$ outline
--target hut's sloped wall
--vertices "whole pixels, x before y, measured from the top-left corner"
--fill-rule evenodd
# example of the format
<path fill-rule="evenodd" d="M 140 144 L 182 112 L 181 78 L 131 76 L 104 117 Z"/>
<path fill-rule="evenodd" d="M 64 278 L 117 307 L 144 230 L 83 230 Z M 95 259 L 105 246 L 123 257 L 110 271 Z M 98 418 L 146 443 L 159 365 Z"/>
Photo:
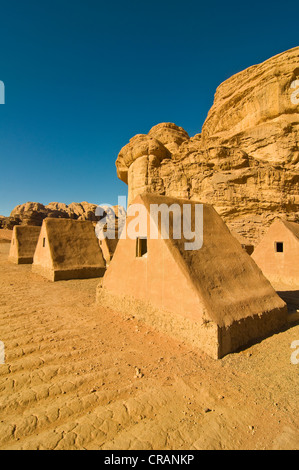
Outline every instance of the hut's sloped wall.
<path fill-rule="evenodd" d="M 276 220 L 272 225 L 255 250 L 252 257 L 267 278 L 272 282 L 281 282 L 287 284 L 299 286 L 299 240 L 292 230 L 293 227 L 297 225 L 299 228 L 299 224 L 290 224 L 280 220 Z M 277 243 L 283 244 L 280 248 L 284 251 L 277 251 Z"/>
<path fill-rule="evenodd" d="M 33 271 L 42 275 L 53 281 L 68 279 L 77 279 L 95 277 L 99 277 L 103 275 L 105 270 L 105 266 L 102 254 L 91 222 L 87 221 L 83 221 L 60 219 L 46 219 L 43 223 L 42 229 L 37 249 L 34 258 L 33 267 Z"/>

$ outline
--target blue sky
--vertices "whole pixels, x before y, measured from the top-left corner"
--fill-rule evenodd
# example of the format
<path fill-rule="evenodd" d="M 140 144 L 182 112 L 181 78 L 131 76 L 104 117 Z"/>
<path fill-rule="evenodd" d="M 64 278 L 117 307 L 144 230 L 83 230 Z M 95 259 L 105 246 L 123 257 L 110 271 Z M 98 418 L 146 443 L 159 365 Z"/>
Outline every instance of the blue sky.
<path fill-rule="evenodd" d="M 147 133 L 152 126 L 161 122 L 173 122 L 187 130 L 191 136 L 199 132 L 211 105 L 217 86 L 232 75 L 250 66 L 298 45 L 298 16 L 296 4 L 292 3 L 250 1 L 202 2 L 190 0 L 145 2 L 132 0 L 123 1 L 79 0 L 12 0 L 0 3 L 0 78 L 5 84 L 5 104 L 0 106 L 0 215 L 8 215 L 17 204 L 33 201 L 46 204 L 53 201 L 66 203 L 86 201 L 94 203 L 117 203 L 117 196 L 127 194 L 127 186 L 116 178 L 115 161 L 121 148 L 137 133 Z"/>

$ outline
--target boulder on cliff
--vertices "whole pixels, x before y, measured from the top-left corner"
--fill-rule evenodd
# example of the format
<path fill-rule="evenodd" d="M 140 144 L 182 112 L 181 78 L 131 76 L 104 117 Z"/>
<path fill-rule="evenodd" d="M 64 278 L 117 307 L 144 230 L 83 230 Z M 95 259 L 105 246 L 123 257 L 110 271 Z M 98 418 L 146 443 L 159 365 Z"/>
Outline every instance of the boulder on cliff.
<path fill-rule="evenodd" d="M 216 92 L 213 106 L 209 112 L 200 134 L 190 137 L 184 129 L 172 123 L 162 123 L 155 126 L 145 135 L 137 135 L 120 151 L 116 163 L 118 177 L 128 184 L 128 200 L 129 204 L 139 194 L 150 192 L 181 198 L 186 198 L 212 204 L 231 229 L 244 236 L 254 244 L 258 241 L 275 218 L 283 215 L 288 221 L 299 222 L 299 47 L 273 57 L 261 64 L 253 66 L 235 75 L 220 85 Z"/>

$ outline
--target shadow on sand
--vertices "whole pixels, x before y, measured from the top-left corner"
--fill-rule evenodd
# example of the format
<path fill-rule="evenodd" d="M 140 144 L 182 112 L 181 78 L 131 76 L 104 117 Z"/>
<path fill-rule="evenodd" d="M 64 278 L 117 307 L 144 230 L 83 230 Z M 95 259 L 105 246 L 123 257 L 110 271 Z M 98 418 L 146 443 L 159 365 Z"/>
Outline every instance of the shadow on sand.
<path fill-rule="evenodd" d="M 284 327 L 279 330 L 274 332 L 266 337 L 262 337 L 251 341 L 245 345 L 234 352 L 236 353 L 247 350 L 249 348 L 254 345 L 262 342 L 268 337 L 270 337 L 282 332 L 286 331 L 295 326 L 299 325 L 299 290 L 287 290 L 285 291 L 277 291 L 277 294 L 286 302 L 288 309 L 288 317 L 287 322 Z"/>

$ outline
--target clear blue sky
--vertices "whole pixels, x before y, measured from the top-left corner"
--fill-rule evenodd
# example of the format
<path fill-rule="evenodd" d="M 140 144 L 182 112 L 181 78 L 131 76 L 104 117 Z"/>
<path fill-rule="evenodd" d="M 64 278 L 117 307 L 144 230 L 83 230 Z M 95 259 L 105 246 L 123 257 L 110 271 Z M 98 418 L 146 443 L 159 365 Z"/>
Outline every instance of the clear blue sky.
<path fill-rule="evenodd" d="M 209 1 L 178 0 L 126 1 L 74 0 L 12 0 L 0 2 L 0 79 L 5 83 L 6 103 L 0 106 L 0 215 L 8 215 L 15 205 L 30 201 L 46 203 L 55 201 L 68 203 L 86 201 L 96 203 L 117 203 L 117 196 L 127 194 L 127 186 L 116 178 L 115 161 L 119 150 L 137 133 L 147 133 L 152 126 L 161 122 L 173 122 L 186 129 L 190 136 L 198 133 L 212 104 L 216 87 L 227 78 L 245 68 L 298 45 L 298 9 L 296 3 L 271 2 Z"/>

